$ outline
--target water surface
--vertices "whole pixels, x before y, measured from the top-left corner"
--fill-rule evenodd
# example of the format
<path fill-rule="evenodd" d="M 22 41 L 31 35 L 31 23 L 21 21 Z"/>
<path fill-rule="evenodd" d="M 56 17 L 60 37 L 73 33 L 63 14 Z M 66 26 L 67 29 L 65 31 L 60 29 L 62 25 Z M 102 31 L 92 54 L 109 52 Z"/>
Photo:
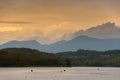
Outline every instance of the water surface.
<path fill-rule="evenodd" d="M 38 68 L 33 67 L 35 68 L 0 68 L 0 80 L 120 80 L 120 68 L 112 68 L 104 67 L 105 68 L 98 67 L 100 68 L 96 67 L 79 67 L 65 68 L 61 68 L 57 67 L 49 68 L 45 67 L 47 68 L 37 67 Z M 33 70 L 33 72 L 30 71 Z"/>

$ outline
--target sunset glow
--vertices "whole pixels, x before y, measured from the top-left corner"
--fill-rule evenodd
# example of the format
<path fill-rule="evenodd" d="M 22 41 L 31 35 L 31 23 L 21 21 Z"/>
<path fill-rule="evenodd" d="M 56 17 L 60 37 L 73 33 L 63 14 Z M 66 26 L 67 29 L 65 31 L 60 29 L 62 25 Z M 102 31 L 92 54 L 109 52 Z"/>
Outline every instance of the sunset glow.
<path fill-rule="evenodd" d="M 114 22 L 117 24 L 116 25 L 120 26 L 120 4 L 119 6 L 120 0 L 0 0 L 0 34 L 1 40 L 0 38 L 0 43 L 3 43 L 12 40 L 36 40 L 43 43 L 43 44 L 47 44 L 52 43 L 59 40 L 64 39 L 64 36 L 75 32 L 80 30 L 84 30 L 94 26 L 108 22 Z"/>

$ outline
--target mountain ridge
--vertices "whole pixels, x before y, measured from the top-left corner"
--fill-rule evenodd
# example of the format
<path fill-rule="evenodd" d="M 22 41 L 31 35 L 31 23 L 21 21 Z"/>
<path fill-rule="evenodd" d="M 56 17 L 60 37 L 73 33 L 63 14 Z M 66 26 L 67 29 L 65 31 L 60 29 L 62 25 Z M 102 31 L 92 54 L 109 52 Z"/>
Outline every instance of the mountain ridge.
<path fill-rule="evenodd" d="M 120 49 L 120 29 L 119 27 L 114 24 L 116 23 L 107 22 L 109 23 L 105 23 L 101 25 L 99 25 L 95 27 L 90 28 L 85 31 L 79 31 L 75 33 L 74 33 L 70 35 L 75 37 L 74 38 L 70 40 L 62 40 L 52 44 L 46 45 L 44 45 L 40 43 L 35 40 L 18 41 L 16 40 L 10 41 L 4 44 L 0 45 L 0 49 L 5 48 L 9 48 L 13 47 L 22 48 L 20 47 L 26 48 L 37 49 L 41 51 L 53 53 L 61 52 L 72 51 L 76 51 L 80 49 L 91 50 L 105 51 L 108 50 Z M 108 37 L 105 37 L 106 36 Z M 112 37 L 113 36 L 115 37 Z M 103 38 L 100 38 L 101 37 Z"/>
<path fill-rule="evenodd" d="M 68 41 L 63 41 L 65 40 L 57 42 L 53 44 L 47 45 L 43 45 L 36 41 L 37 40 L 23 41 L 10 41 L 7 43 L 0 45 L 0 49 L 7 48 L 26 48 L 37 49 L 41 51 L 48 52 L 56 53 L 59 52 L 74 51 L 81 49 L 90 50 L 106 51 L 107 50 L 120 49 L 120 38 L 103 39 L 99 39 L 90 37 L 83 35 L 81 36 L 80 36 Z"/>

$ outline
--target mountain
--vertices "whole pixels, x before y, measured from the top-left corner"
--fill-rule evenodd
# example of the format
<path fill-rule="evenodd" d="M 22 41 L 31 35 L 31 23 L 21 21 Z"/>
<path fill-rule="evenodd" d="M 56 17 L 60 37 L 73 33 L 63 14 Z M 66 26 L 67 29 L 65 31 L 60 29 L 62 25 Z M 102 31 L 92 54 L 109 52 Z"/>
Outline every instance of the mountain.
<path fill-rule="evenodd" d="M 120 27 L 116 26 L 116 24 L 115 23 L 107 22 L 107 23 L 100 25 L 99 25 L 95 27 L 90 28 L 86 30 L 81 30 L 72 34 L 68 35 L 73 38 L 74 38 L 81 35 L 84 35 L 96 38 L 106 39 L 111 38 L 120 38 Z"/>
<path fill-rule="evenodd" d="M 75 51 L 79 49 L 91 50 L 104 51 L 109 50 L 120 49 L 120 38 L 105 39 L 99 39 L 86 36 L 80 36 L 78 37 L 77 37 L 71 40 L 65 42 L 56 46 L 55 44 L 51 45 L 51 46 L 55 45 L 54 48 L 54 52 L 60 52 L 71 51 Z"/>
<path fill-rule="evenodd" d="M 80 49 L 91 50 L 104 51 L 109 50 L 120 49 L 120 38 L 103 39 L 94 38 L 83 35 L 81 36 L 79 36 L 73 39 L 68 41 L 64 41 L 64 40 L 48 45 L 43 45 L 38 42 L 34 40 L 26 41 L 10 41 L 2 45 L 0 45 L 1 50 L 3 48 L 26 48 L 37 49 L 41 51 L 52 53 L 62 52 L 71 51 L 75 51 Z"/>
<path fill-rule="evenodd" d="M 3 48 L 28 48 L 41 50 L 46 51 L 44 50 L 45 48 L 44 47 L 46 46 L 41 44 L 35 40 L 22 41 L 18 41 L 14 40 L 12 41 L 10 41 L 4 44 L 0 45 L 1 50 Z"/>
<path fill-rule="evenodd" d="M 108 50 L 120 49 L 120 29 L 119 27 L 114 24 L 116 23 L 107 22 L 109 23 L 107 23 L 90 28 L 84 31 L 82 30 L 72 34 L 71 33 L 72 39 L 68 40 L 62 40 L 52 44 L 48 45 L 43 45 L 40 43 L 34 40 L 24 41 L 10 41 L 4 44 L 0 45 L 0 49 L 7 48 L 22 48 L 22 47 L 26 48 L 37 49 L 41 51 L 52 53 L 62 52 L 71 51 L 75 51 L 80 49 L 91 50 L 105 51 Z"/>

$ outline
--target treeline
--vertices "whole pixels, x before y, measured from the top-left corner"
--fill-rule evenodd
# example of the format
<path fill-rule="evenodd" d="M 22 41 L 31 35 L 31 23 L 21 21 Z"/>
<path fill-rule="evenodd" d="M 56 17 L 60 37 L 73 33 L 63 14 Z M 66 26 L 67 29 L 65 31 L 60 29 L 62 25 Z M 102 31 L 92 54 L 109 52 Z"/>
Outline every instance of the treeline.
<path fill-rule="evenodd" d="M 75 52 L 68 52 L 58 53 L 57 55 L 62 57 L 70 59 L 71 66 L 101 66 L 116 67 L 120 67 L 120 50 L 112 50 L 101 52 L 103 51 L 95 51 L 83 50 L 79 50 Z"/>
<path fill-rule="evenodd" d="M 36 66 L 45 67 L 43 66 L 50 67 L 63 67 L 68 66 L 66 67 L 75 66 L 103 66 L 120 67 L 120 50 L 112 50 L 103 52 L 97 51 L 81 50 L 80 50 L 73 52 L 63 52 L 55 54 L 49 53 L 41 52 L 37 50 L 25 48 L 9 48 L 5 49 L 1 49 L 0 52 L 0 67 L 23 67 L 30 66 L 28 67 L 32 66 L 31 67 L 33 66 L 38 67 Z"/>
<path fill-rule="evenodd" d="M 13 66 L 11 67 L 22 66 L 20 67 L 25 66 L 66 66 L 66 63 L 63 63 L 66 61 L 64 61 L 60 58 L 53 54 L 45 53 L 46 52 L 41 52 L 37 50 L 30 49 L 24 48 L 7 48 L 9 49 L 4 49 L 0 50 L 0 67 L 9 67 Z"/>

